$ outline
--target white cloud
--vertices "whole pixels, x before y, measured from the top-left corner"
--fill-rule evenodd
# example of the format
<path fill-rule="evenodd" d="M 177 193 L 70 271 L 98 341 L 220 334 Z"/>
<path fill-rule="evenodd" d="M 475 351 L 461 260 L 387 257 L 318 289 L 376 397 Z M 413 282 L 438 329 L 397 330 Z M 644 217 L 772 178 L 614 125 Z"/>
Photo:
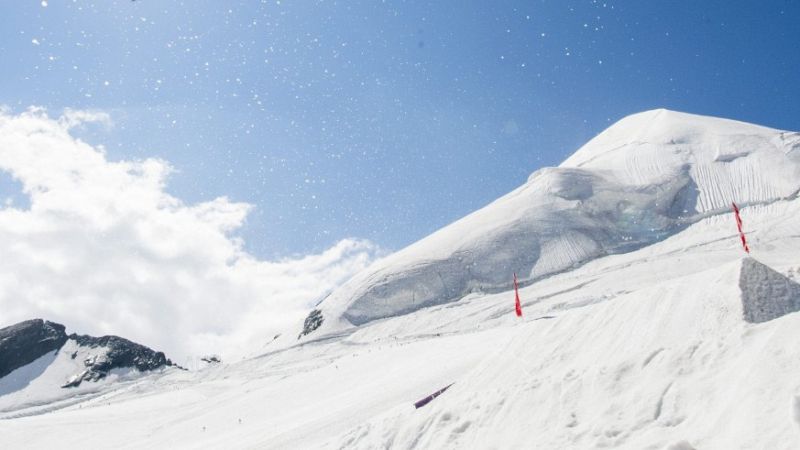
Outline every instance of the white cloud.
<path fill-rule="evenodd" d="M 277 261 L 261 261 L 246 253 L 235 233 L 253 206 L 223 198 L 189 206 L 163 190 L 172 167 L 164 160 L 108 161 L 103 151 L 74 138 L 69 130 L 88 120 L 110 124 L 106 114 L 70 111 L 52 120 L 43 110 L 35 109 L 16 115 L 0 108 L 0 168 L 20 182 L 31 206 L 23 210 L 10 205 L 0 206 L 0 327 L 34 317 L 58 321 L 77 333 L 120 335 L 167 352 L 180 364 L 186 357 L 215 352 L 233 356 L 263 344 L 267 338 L 300 322 L 314 302 L 372 261 L 380 250 L 368 241 L 346 239 L 320 254 Z"/>

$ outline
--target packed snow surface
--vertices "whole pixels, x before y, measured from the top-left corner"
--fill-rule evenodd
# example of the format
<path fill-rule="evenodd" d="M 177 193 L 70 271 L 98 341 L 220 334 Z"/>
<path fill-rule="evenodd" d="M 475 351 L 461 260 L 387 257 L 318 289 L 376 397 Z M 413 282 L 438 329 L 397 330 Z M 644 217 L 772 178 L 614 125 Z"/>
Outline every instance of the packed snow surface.
<path fill-rule="evenodd" d="M 88 396 L 78 392 L 57 402 L 34 402 L 46 394 L 35 387 L 47 360 L 27 365 L 9 394 L 0 392 L 0 448 L 281 448 L 374 449 L 451 448 L 794 449 L 800 447 L 800 317 L 795 285 L 800 271 L 800 215 L 797 135 L 736 122 L 653 110 L 626 118 L 583 147 L 558 168 L 539 171 L 520 189 L 365 271 L 318 306 L 326 318 L 319 329 L 297 341 L 297 333 L 278 339 L 252 358 L 188 372 L 175 369 L 101 386 Z M 729 202 L 738 202 L 752 253 L 743 253 Z M 526 279 L 520 291 L 524 316 L 516 318 L 510 272 L 516 270 Z M 417 410 L 413 403 L 453 383 L 447 391 Z"/>

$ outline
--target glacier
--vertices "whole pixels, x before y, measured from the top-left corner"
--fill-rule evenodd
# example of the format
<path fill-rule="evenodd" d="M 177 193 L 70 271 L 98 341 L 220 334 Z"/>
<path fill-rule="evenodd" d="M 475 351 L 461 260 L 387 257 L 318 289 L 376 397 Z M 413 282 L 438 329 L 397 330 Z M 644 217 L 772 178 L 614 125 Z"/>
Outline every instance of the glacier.
<path fill-rule="evenodd" d="M 532 174 L 524 185 L 483 208 L 380 261 L 331 294 L 318 308 L 328 320 L 321 329 L 330 331 L 457 300 L 471 293 L 489 293 L 507 290 L 514 271 L 524 286 L 544 277 L 579 266 L 598 257 L 628 252 L 661 240 L 712 214 L 728 214 L 732 202 L 747 206 L 796 197 L 800 188 L 800 135 L 730 120 L 705 117 L 660 109 L 627 116 L 587 143 L 558 167 L 541 169 Z"/>

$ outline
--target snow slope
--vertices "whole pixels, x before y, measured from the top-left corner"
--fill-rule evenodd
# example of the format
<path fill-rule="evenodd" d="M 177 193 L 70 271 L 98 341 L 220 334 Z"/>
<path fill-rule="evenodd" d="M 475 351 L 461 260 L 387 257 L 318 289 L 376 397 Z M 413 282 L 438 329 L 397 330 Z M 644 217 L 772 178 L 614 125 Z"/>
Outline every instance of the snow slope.
<path fill-rule="evenodd" d="M 605 255 L 630 251 L 658 241 L 711 214 L 727 213 L 733 200 L 743 205 L 765 204 L 780 199 L 796 197 L 800 188 L 800 135 L 734 121 L 660 110 L 654 110 L 626 117 L 593 139 L 557 168 L 546 168 L 535 172 L 523 186 L 483 208 L 373 265 L 330 295 L 319 307 L 324 317 L 321 332 L 330 332 L 389 316 L 405 314 L 423 307 L 455 301 L 472 292 L 493 292 L 506 289 L 512 272 L 517 272 L 523 285 Z"/>
<path fill-rule="evenodd" d="M 797 282 L 800 272 L 800 202 L 791 187 L 798 181 L 770 164 L 770 158 L 794 168 L 794 136 L 734 122 L 656 111 L 625 119 L 610 130 L 630 122 L 657 123 L 665 117 L 674 127 L 675 142 L 702 135 L 692 124 L 714 123 L 712 137 L 756 135 L 778 139 L 769 147 L 749 147 L 749 156 L 728 157 L 726 151 L 695 142 L 695 148 L 713 148 L 708 164 L 748 164 L 754 172 L 772 166 L 773 176 L 752 173 L 745 178 L 761 183 L 749 191 L 734 186 L 705 194 L 708 185 L 691 177 L 692 167 L 700 164 L 701 150 L 685 171 L 705 205 L 670 218 L 679 224 L 646 246 L 642 241 L 625 253 L 595 255 L 576 267 L 554 272 L 520 288 L 524 317 L 514 317 L 513 291 L 491 292 L 476 290 L 454 301 L 409 311 L 387 309 L 387 316 L 352 326 L 319 330 L 287 347 L 277 347 L 253 358 L 192 372 L 166 371 L 108 386 L 93 396 L 74 396 L 50 409 L 32 410 L 8 404 L 0 421 L 0 448 L 364 448 L 382 448 L 693 449 L 792 449 L 800 447 L 800 320 Z M 592 148 L 589 144 L 563 164 L 567 174 L 585 171 L 593 194 L 587 197 L 587 185 L 564 184 L 561 190 L 599 205 L 624 201 L 641 172 L 608 162 L 625 154 L 609 145 Z M 741 212 L 752 251 L 752 260 L 742 252 L 734 220 L 723 197 L 733 192 L 749 193 Z M 451 383 L 456 384 L 425 407 L 415 410 L 412 403 Z M 461 237 L 433 237 L 423 245 L 434 247 L 439 238 L 453 243 Z M 596 139 L 627 140 L 606 131 Z M 593 199 L 600 185 L 608 201 Z M 511 194 L 489 208 L 515 201 Z M 36 396 L 30 386 L 16 392 Z M 657 136 L 646 130 L 632 137 Z M 745 167 L 724 173 L 743 173 Z"/>
<path fill-rule="evenodd" d="M 507 344 L 488 356 L 426 411 L 399 409 L 363 424 L 333 442 L 332 448 L 671 448 L 797 448 L 800 442 L 794 408 L 800 386 L 796 378 L 800 352 L 794 344 L 800 319 L 796 314 L 762 327 L 747 325 L 742 319 L 742 306 L 737 286 L 742 260 L 616 296 L 612 302 L 582 306 L 583 311 L 563 313 L 550 320 L 521 323 Z"/>

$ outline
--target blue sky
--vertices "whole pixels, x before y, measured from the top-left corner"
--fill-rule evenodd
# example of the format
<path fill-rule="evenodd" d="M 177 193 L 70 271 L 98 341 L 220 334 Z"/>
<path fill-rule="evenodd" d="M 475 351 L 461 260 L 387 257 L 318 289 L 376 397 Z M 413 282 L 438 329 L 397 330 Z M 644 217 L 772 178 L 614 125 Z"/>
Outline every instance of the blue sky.
<path fill-rule="evenodd" d="M 104 110 L 112 115 L 113 128 L 89 127 L 80 131 L 84 140 L 105 146 L 109 159 L 164 158 L 176 168 L 167 190 L 188 203 L 222 196 L 256 205 L 241 233 L 250 252 L 268 258 L 317 252 L 346 237 L 367 238 L 388 249 L 399 249 L 517 187 L 538 167 L 555 165 L 612 122 L 631 113 L 660 107 L 743 120 L 798 131 L 800 115 L 800 3 L 788 0 L 754 1 L 401 1 L 397 0 L 303 1 L 139 0 L 135 1 L 29 0 L 0 2 L 0 54 L 4 73 L 0 81 L 0 103 L 17 112 L 36 104 L 58 114 L 63 108 Z M 14 183 L 0 176 L 0 198 L 13 195 Z"/>

